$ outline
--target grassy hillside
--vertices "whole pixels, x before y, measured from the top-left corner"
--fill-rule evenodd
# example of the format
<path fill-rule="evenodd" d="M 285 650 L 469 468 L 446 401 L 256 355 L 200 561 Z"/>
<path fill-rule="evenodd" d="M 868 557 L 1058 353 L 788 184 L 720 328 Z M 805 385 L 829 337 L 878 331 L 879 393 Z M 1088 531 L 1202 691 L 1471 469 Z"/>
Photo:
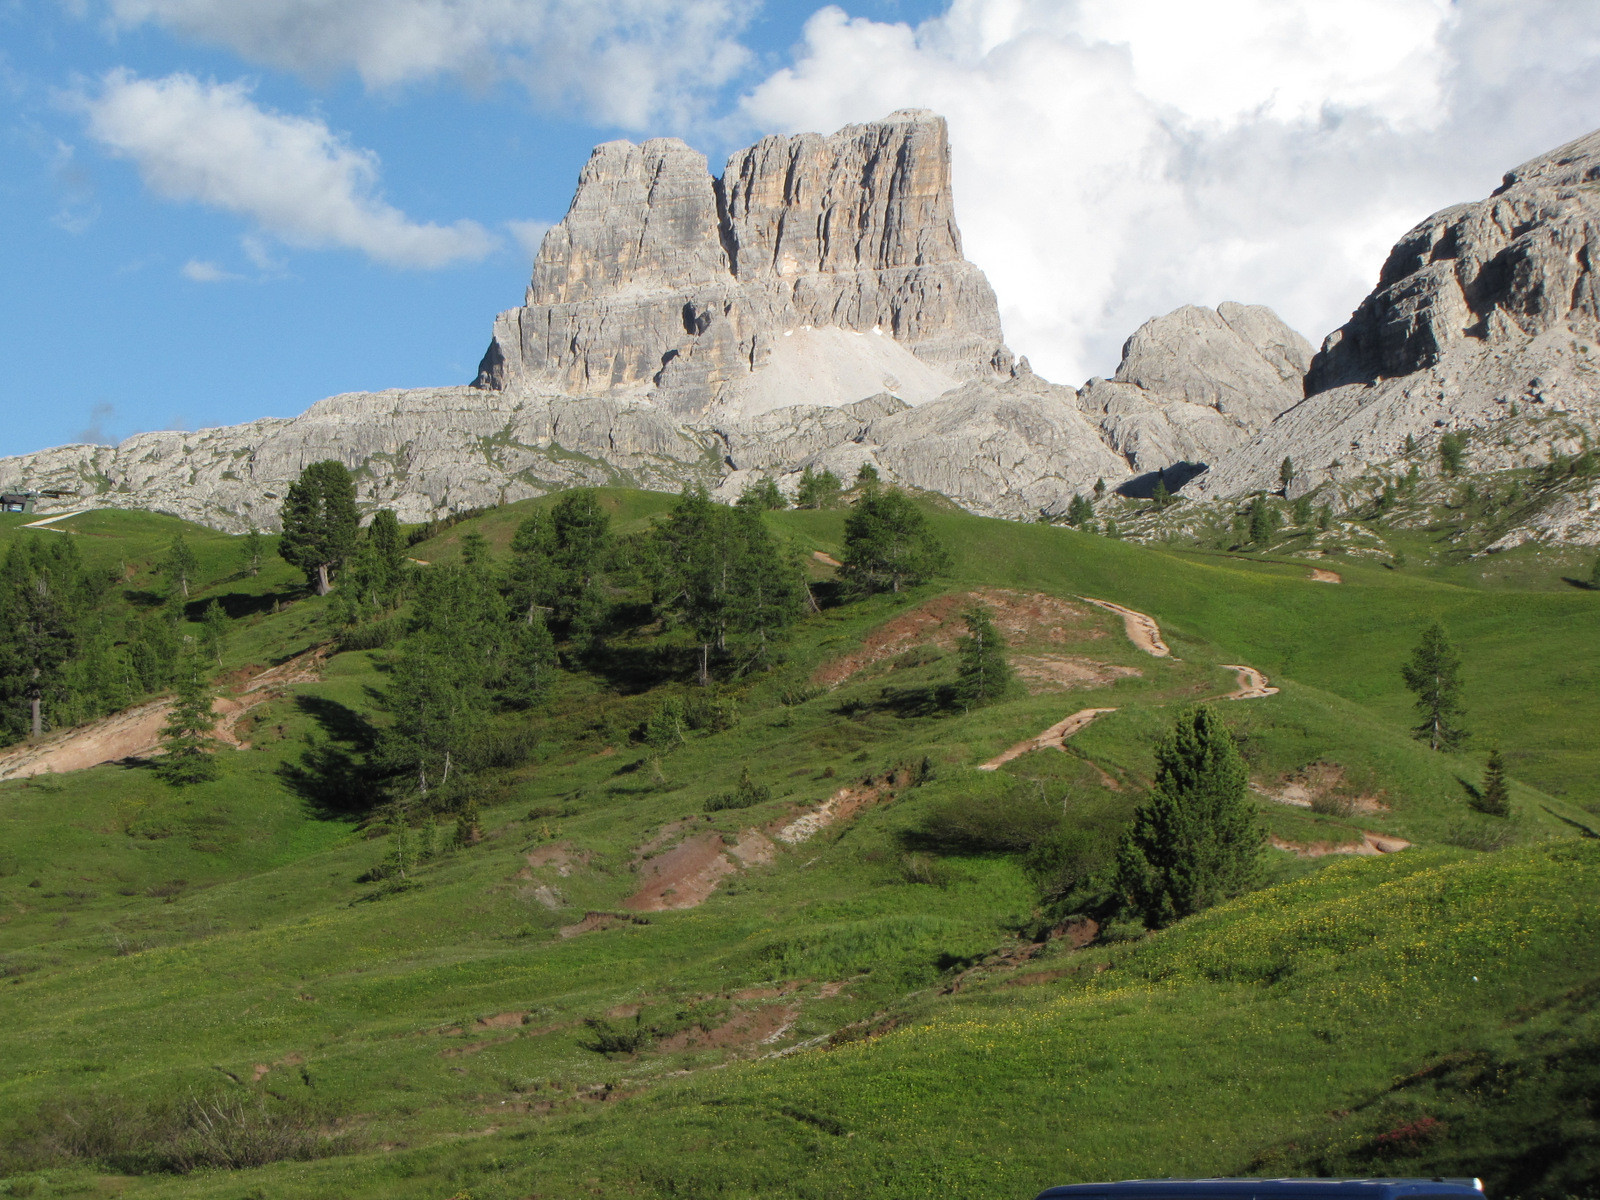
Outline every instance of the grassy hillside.
<path fill-rule="evenodd" d="M 250 713 L 247 750 L 226 750 L 219 780 L 177 791 L 138 761 L 0 785 L 0 1105 L 13 1147 L 55 1147 L 48 1129 L 93 1128 L 92 1153 L 45 1168 L 14 1157 L 10 1194 L 513 1197 L 623 1191 L 640 1195 L 1027 1193 L 1048 1183 L 1111 1176 L 1398 1164 L 1513 1181 L 1525 1195 L 1582 1192 L 1592 1130 L 1573 1117 L 1555 1175 L 1543 1176 L 1490 1144 L 1500 1118 L 1472 1071 L 1496 1063 L 1528 1113 L 1561 1108 L 1582 1071 L 1542 1084 L 1530 1066 L 1553 1045 L 1592 1047 L 1594 825 L 1596 750 L 1584 701 L 1600 678 L 1600 595 L 1348 565 L 1338 586 L 1309 580 L 1303 567 L 1152 549 L 1063 530 L 934 513 L 956 562 L 950 576 L 910 594 L 824 608 L 797 629 L 784 667 L 722 686 L 740 713 L 732 729 L 698 732 L 656 768 L 631 734 L 663 693 L 695 697 L 688 670 L 666 679 L 651 627 L 618 627 L 601 662 L 563 676 L 542 708 L 508 720 L 520 750 L 486 775 L 482 841 L 439 856 L 399 886 L 369 877 L 394 840 L 370 819 L 361 771 L 388 663 L 384 650 L 335 654 L 312 682 Z M 1264 794 L 1315 776 L 1330 793 L 1313 809 L 1259 800 L 1278 841 L 1307 849 L 1387 834 L 1416 845 L 1369 860 L 1268 851 L 1268 889 L 1139 941 L 1093 941 L 1041 909 L 1040 864 L 1025 854 L 928 836 L 939 820 L 1020 821 L 1035 797 L 1064 814 L 1068 840 L 1091 865 L 1133 810 L 1152 769 L 1152 742 L 1179 706 L 1233 690 L 1231 663 L 1265 670 L 1280 694 L 1221 704 Z M 128 564 L 130 593 L 180 526 L 201 556 L 206 582 L 190 606 L 240 595 L 221 678 L 238 681 L 327 640 L 320 599 L 301 593 L 283 563 L 240 577 L 235 540 L 146 514 L 99 512 L 7 537 L 77 536 L 87 556 Z M 1034 619 L 1016 654 L 1093 664 L 1076 685 L 964 713 L 933 710 L 926 698 L 955 668 L 947 647 L 872 656 L 892 630 L 973 589 Z M 155 1144 L 173 1113 L 194 1102 L 223 1105 L 253 1137 L 328 1157 L 182 1175 L 115 1149 L 119 1137 Z M 1464 650 L 1471 748 L 1436 756 L 1414 741 L 1397 665 L 1433 618 Z M 730 866 L 702 905 L 664 912 L 627 906 L 672 854 L 698 845 Z M 847 786 L 865 800 L 858 814 L 762 861 L 739 851 Z M 499 553 L 532 501 L 448 527 L 409 551 L 428 564 L 452 562 L 473 528 Z M 1496 823 L 1465 806 L 1491 737 L 1512 765 L 1514 819 Z M 1080 708 L 1114 708 L 1067 743 L 980 773 L 977 764 Z M 842 514 L 787 511 L 768 520 L 803 553 L 839 554 Z M 1154 659 L 1127 642 L 1120 619 L 1076 597 L 1116 601 L 1156 617 L 1173 654 Z M 602 495 L 621 530 L 642 529 L 672 498 L 617 490 Z M 715 808 L 746 768 L 772 795 L 750 809 Z M 830 692 L 816 685 L 851 654 L 862 668 Z"/>

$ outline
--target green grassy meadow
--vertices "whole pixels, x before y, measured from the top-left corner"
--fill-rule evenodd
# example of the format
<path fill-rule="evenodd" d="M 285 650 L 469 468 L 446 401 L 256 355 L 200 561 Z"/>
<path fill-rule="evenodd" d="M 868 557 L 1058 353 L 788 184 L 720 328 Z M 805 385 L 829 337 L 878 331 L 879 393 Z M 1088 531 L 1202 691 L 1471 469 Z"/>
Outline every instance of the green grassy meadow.
<path fill-rule="evenodd" d="M 655 769 L 631 733 L 662 693 L 695 694 L 689 670 L 661 679 L 649 629 L 618 629 L 602 662 L 561 676 L 552 697 L 514 723 L 532 749 L 488 776 L 482 840 L 431 860 L 399 887 L 366 878 L 393 840 L 364 811 L 356 772 L 388 668 L 384 650 L 335 653 L 315 680 L 249 714 L 249 750 L 223 750 L 217 781 L 175 790 L 137 761 L 0 785 L 0 1140 L 29 1137 L 55 1113 L 112 1113 L 216 1094 L 317 1113 L 323 1158 L 176 1174 L 79 1162 L 0 1177 L 0 1195 L 522 1198 L 532 1196 L 1026 1196 L 1051 1183 L 1129 1176 L 1264 1172 L 1481 1174 L 1504 1195 L 1584 1195 L 1595 1188 L 1592 1121 L 1570 1101 L 1593 1083 L 1596 908 L 1600 752 L 1590 700 L 1600 682 L 1600 594 L 1550 584 L 1536 558 L 1514 560 L 1520 581 L 1339 562 L 1342 584 L 1313 583 L 1305 568 L 930 511 L 955 560 L 950 575 L 910 593 L 827 607 L 798 626 L 782 667 L 723 685 L 741 713 L 732 729 L 695 733 Z M 1265 888 L 1157 934 L 1083 941 L 1053 924 L 1025 855 L 915 849 L 931 813 L 1038 793 L 1091 841 L 1115 836 L 1153 772 L 1153 742 L 1182 706 L 1233 690 L 1230 663 L 1264 670 L 1280 694 L 1220 704 L 1264 793 L 1331 763 L 1344 803 L 1305 809 L 1258 798 L 1271 835 L 1302 849 L 1393 836 L 1413 846 L 1374 858 L 1264 851 Z M 1139 674 L 950 714 L 916 702 L 955 670 L 950 653 L 882 657 L 830 692 L 809 685 L 813 675 L 943 594 L 979 588 L 1044 594 L 1073 604 L 1057 640 L 1014 649 L 1076 656 Z M 328 641 L 323 605 L 279 559 L 242 574 L 236 539 L 159 515 L 98 510 L 38 531 L 0 517 L 0 538 L 75 536 L 86 559 L 122 570 L 131 604 L 157 586 L 151 568 L 180 529 L 203 564 L 190 615 L 217 596 L 235 618 L 219 677 L 234 681 Z M 626 905 L 661 850 L 701 835 L 725 847 L 869 780 L 877 801 L 807 840 L 730 871 L 699 907 L 639 913 Z M 1424 626 L 1437 618 L 1464 654 L 1469 748 L 1436 755 L 1408 736 L 1413 713 L 1398 670 Z M 422 563 L 451 563 L 474 528 L 502 555 L 518 520 L 540 499 L 459 522 L 409 550 Z M 775 512 L 767 520 L 804 555 L 841 552 L 843 513 Z M 1561 1114 L 1561 1143 L 1539 1170 L 1498 1144 L 1511 1100 L 1517 1098 L 1528 1148 L 1537 1113 Z M 1491 742 L 1501 745 L 1513 779 L 1511 820 L 1482 817 L 1465 804 Z M 981 773 L 976 765 L 1080 708 L 1114 708 L 1068 742 Z M 1075 601 L 1084 595 L 1127 605 L 1157 619 L 1173 656 L 1153 659 L 1130 644 L 1116 615 Z M 609 488 L 601 494 L 619 532 L 645 529 L 673 498 Z M 747 769 L 772 795 L 751 809 L 708 808 Z M 634 1053 L 600 1050 L 600 1029 L 654 1032 Z M 824 596 L 831 568 L 807 564 Z"/>

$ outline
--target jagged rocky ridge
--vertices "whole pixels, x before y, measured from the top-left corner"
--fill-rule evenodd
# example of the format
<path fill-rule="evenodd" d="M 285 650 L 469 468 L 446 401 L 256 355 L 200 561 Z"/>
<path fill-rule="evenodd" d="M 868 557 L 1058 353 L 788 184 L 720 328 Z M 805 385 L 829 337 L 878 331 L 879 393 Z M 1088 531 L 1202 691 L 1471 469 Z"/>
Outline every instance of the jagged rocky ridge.
<path fill-rule="evenodd" d="M 1447 432 L 1469 432 L 1469 465 L 1476 473 L 1542 465 L 1554 454 L 1576 455 L 1600 423 L 1600 309 L 1594 266 L 1600 262 L 1600 135 L 1597 131 L 1511 170 L 1490 198 L 1438 211 L 1399 239 L 1383 267 L 1377 286 L 1346 323 L 1327 338 L 1305 376 L 1306 399 L 1274 420 L 1260 436 L 1214 458 L 1210 471 L 1185 489 L 1185 495 L 1229 497 L 1278 487 L 1278 466 L 1286 455 L 1297 465 L 1290 497 L 1326 487 L 1330 495 L 1357 478 L 1407 469 L 1402 457 L 1409 436 L 1426 462 L 1435 462 L 1439 439 Z M 1600 542 L 1600 490 L 1565 498 L 1502 541 L 1506 546 L 1535 536 L 1591 544 Z"/>

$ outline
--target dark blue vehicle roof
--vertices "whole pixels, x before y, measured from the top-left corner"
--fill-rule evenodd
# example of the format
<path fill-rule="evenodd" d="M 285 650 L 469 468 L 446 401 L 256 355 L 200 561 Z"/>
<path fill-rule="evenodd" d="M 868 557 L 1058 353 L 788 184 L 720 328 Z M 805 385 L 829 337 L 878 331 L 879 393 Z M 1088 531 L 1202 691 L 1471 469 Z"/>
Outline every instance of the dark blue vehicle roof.
<path fill-rule="evenodd" d="M 1189 1180 L 1155 1179 L 1067 1185 L 1050 1188 L 1039 1194 L 1036 1200 L 1091 1200 L 1097 1196 L 1110 1200 L 1399 1200 L 1412 1197 L 1482 1197 L 1481 1183 L 1474 1179 L 1311 1179 L 1233 1179 Z"/>

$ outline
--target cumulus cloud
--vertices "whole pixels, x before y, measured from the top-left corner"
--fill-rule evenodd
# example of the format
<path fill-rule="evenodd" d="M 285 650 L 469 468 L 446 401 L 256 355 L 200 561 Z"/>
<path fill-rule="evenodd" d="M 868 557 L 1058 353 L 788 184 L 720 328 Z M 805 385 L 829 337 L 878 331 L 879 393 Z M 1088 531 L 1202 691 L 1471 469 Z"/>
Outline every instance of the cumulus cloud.
<path fill-rule="evenodd" d="M 114 155 L 134 161 L 148 187 L 162 195 L 240 214 L 283 242 L 302 247 L 347 247 L 392 266 L 432 268 L 485 256 L 494 240 L 479 224 L 463 220 L 447 226 L 415 222 L 383 199 L 378 189 L 379 163 L 376 154 L 354 147 L 319 120 L 274 112 L 256 105 L 247 84 L 204 82 L 183 73 L 147 80 L 120 68 L 105 75 L 98 92 L 76 98 L 88 117 L 88 133 Z"/>
<path fill-rule="evenodd" d="M 1591 7 L 1558 0 L 1025 0 L 954 0 L 946 12 L 915 27 L 856 19 L 831 6 L 811 17 L 793 62 L 749 91 L 738 105 L 742 132 L 828 130 L 908 106 L 932 107 L 950 119 L 958 208 L 969 257 L 986 269 L 1001 300 L 1009 342 L 1051 378 L 1073 383 L 1115 368 L 1121 341 L 1144 320 L 1185 303 L 1267 302 L 1315 341 L 1340 323 L 1373 283 L 1389 245 L 1410 226 L 1445 204 L 1482 197 L 1505 169 L 1600 124 L 1600 36 Z"/>
<path fill-rule="evenodd" d="M 213 283 L 235 281 L 244 278 L 236 273 L 228 272 L 213 261 L 189 259 L 180 270 L 184 278 L 196 283 Z"/>
<path fill-rule="evenodd" d="M 450 75 L 476 87 L 497 79 L 513 79 L 541 103 L 573 107 L 599 121 L 637 129 L 658 122 L 680 125 L 748 62 L 749 54 L 736 38 L 752 6 L 745 0 L 248 0 L 107 0 L 112 22 L 125 28 L 150 23 L 227 47 L 255 62 L 324 79 L 352 69 L 370 89 L 388 89 Z"/>

